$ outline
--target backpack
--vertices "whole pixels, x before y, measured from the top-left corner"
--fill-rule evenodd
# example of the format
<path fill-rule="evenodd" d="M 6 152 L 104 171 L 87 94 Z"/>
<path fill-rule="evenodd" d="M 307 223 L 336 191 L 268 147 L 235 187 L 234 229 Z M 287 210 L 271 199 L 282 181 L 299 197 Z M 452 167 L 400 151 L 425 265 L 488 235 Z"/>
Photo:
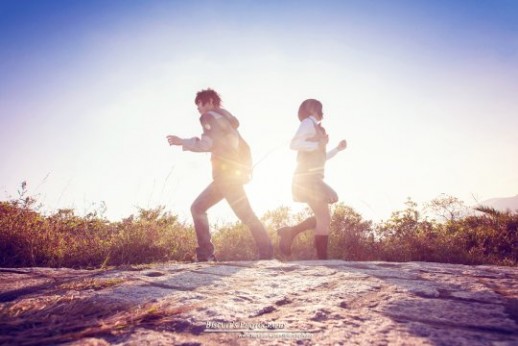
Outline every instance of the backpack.
<path fill-rule="evenodd" d="M 253 162 L 252 157 L 251 150 L 248 144 L 241 136 L 238 131 L 239 139 L 238 155 L 240 159 L 238 164 L 241 166 L 241 170 L 243 171 L 246 182 L 248 182 L 251 180 L 253 172 Z"/>
<path fill-rule="evenodd" d="M 245 183 L 249 182 L 251 180 L 253 169 L 253 161 L 250 147 L 246 141 L 242 137 L 237 129 L 232 126 L 232 120 L 230 115 L 226 112 L 216 112 L 212 111 L 209 113 L 215 113 L 223 118 L 228 124 L 227 128 L 231 131 L 237 136 L 238 140 L 238 145 L 234 156 L 232 160 L 231 164 L 235 170 L 237 172 L 238 176 L 233 177 Z"/>

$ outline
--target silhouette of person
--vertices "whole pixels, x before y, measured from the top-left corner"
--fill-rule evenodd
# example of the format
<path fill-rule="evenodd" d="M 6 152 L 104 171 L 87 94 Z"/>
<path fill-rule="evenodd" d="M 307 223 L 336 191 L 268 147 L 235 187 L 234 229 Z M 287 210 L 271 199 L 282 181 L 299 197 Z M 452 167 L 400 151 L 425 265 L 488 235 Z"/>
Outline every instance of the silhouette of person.
<path fill-rule="evenodd" d="M 329 140 L 327 133 L 321 124 L 323 117 L 323 107 L 320 101 L 313 99 L 309 99 L 302 102 L 299 108 L 298 115 L 300 125 L 290 144 L 290 148 L 297 151 L 297 166 L 292 181 L 292 195 L 295 202 L 306 202 L 315 215 L 294 226 L 283 227 L 277 231 L 280 238 L 279 245 L 281 253 L 286 256 L 291 255 L 291 245 L 296 236 L 306 230 L 314 229 L 314 243 L 318 259 L 327 259 L 327 250 L 330 220 L 329 205 L 338 201 L 338 197 L 335 191 L 323 181 L 324 177 L 325 162 L 347 147 L 347 143 L 344 139 L 333 149 L 326 153 L 326 147 Z"/>
<path fill-rule="evenodd" d="M 200 138 L 196 137 L 185 139 L 172 135 L 166 136 L 170 145 L 182 146 L 184 151 L 203 152 L 211 152 L 212 176 L 213 180 L 192 204 L 191 209 L 198 245 L 196 251 L 197 261 L 215 261 L 214 246 L 211 240 L 207 211 L 223 199 L 227 201 L 235 214 L 250 230 L 256 244 L 259 259 L 271 259 L 273 255 L 273 247 L 265 228 L 252 209 L 243 186 L 250 180 L 251 168 L 251 161 L 250 150 L 247 143 L 243 140 L 238 131 L 239 123 L 238 119 L 229 112 L 221 107 L 221 99 L 217 92 L 209 88 L 198 92 L 195 99 L 195 103 L 201 116 L 199 120 L 204 131 Z"/>

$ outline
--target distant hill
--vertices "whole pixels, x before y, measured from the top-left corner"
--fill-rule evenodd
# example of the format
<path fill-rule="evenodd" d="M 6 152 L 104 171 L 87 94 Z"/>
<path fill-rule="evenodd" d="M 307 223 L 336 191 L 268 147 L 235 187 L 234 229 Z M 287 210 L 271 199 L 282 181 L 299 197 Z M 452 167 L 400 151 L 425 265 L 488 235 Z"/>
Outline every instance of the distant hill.
<path fill-rule="evenodd" d="M 492 207 L 497 210 L 504 211 L 509 210 L 514 211 L 518 211 L 518 195 L 517 195 L 513 197 L 499 198 L 495 198 L 489 199 L 480 203 L 479 205 L 485 206 Z"/>

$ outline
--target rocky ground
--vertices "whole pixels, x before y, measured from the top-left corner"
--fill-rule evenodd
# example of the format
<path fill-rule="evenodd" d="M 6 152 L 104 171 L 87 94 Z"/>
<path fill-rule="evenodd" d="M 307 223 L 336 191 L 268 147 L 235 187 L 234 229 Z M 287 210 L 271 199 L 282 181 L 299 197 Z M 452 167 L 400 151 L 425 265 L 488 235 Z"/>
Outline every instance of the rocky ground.
<path fill-rule="evenodd" d="M 444 345 L 518 345 L 518 267 L 470 266 L 414 262 L 404 263 L 324 261 L 281 262 L 274 260 L 251 262 L 188 263 L 171 263 L 101 270 L 50 269 L 46 268 L 0 269 L 0 345 L 219 345 Z"/>

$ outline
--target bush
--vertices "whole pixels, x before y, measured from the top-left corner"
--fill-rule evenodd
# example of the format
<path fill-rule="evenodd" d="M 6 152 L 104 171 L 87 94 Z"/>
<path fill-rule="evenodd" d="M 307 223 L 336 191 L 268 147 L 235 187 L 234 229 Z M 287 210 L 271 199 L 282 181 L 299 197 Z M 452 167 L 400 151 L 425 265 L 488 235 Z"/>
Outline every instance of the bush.
<path fill-rule="evenodd" d="M 139 210 L 137 216 L 133 215 L 119 222 L 110 222 L 95 212 L 82 217 L 75 215 L 73 210 L 62 209 L 49 216 L 40 215 L 35 206 L 35 198 L 27 196 L 26 184 L 22 184 L 19 199 L 0 202 L 0 267 L 40 266 L 93 268 L 109 265 L 135 264 L 173 260 L 182 261 L 193 260 L 196 246 L 196 236 L 192 225 L 180 223 L 177 216 L 164 211 L 164 207 Z M 501 212 L 488 208 L 477 208 L 479 214 L 458 213 L 463 206 L 457 198 L 441 197 L 430 204 L 443 218 L 442 222 L 430 219 L 417 209 L 417 204 L 409 199 L 404 210 L 394 212 L 390 219 L 375 225 L 365 220 L 351 208 L 343 204 L 333 205 L 328 252 L 330 258 L 358 261 L 371 260 L 394 261 L 431 261 L 452 263 L 518 265 L 518 213 Z M 213 240 L 219 260 L 255 260 L 257 256 L 255 243 L 248 229 L 240 223 L 223 225 L 213 232 Z M 274 245 L 275 256 L 279 258 L 277 229 L 300 222 L 311 214 L 310 209 L 294 214 L 286 206 L 265 213 L 262 219 Z M 296 237 L 292 247 L 293 259 L 315 259 L 314 232 L 310 230 Z"/>
<path fill-rule="evenodd" d="M 337 204 L 332 211 L 332 217 L 330 227 L 329 246 L 328 253 L 330 258 L 341 259 L 355 261 L 370 260 L 375 259 L 374 254 L 372 250 L 375 245 L 374 239 L 374 235 L 371 230 L 372 228 L 372 222 L 363 220 L 361 216 L 351 208 L 342 204 Z"/>
<path fill-rule="evenodd" d="M 73 209 L 62 209 L 49 216 L 44 216 L 31 208 L 33 199 L 20 199 L 8 202 L 0 202 L 0 266 L 5 267 L 39 266 L 60 267 L 77 267 L 88 268 L 106 265 L 134 264 L 160 261 L 193 259 L 192 253 L 196 241 L 194 232 L 191 227 L 179 223 L 176 216 L 164 212 L 162 207 L 148 210 L 140 209 L 137 217 L 131 216 L 121 222 L 111 222 L 92 212 L 84 217 L 75 216 Z"/>

